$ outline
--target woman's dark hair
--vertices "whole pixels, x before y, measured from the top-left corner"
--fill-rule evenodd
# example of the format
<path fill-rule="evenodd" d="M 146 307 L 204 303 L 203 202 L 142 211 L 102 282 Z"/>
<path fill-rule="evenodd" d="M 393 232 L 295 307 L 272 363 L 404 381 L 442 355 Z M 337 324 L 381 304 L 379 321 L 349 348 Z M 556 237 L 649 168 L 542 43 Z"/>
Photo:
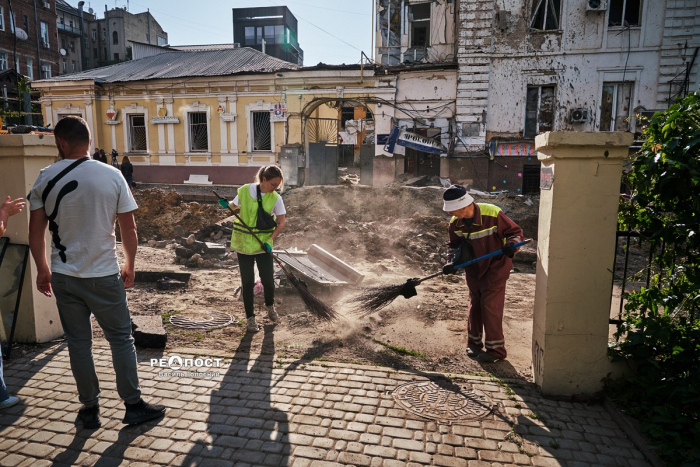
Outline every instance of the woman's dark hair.
<path fill-rule="evenodd" d="M 123 156 L 122 163 L 129 163 L 130 161 L 128 157 L 129 156 Z"/>
<path fill-rule="evenodd" d="M 269 180 L 277 177 L 281 178 L 281 182 L 278 188 L 282 191 L 284 184 L 284 177 L 282 171 L 280 167 L 276 165 L 272 165 L 268 166 L 262 166 L 257 173 L 255 177 L 255 183 L 260 184 L 263 179 Z"/>

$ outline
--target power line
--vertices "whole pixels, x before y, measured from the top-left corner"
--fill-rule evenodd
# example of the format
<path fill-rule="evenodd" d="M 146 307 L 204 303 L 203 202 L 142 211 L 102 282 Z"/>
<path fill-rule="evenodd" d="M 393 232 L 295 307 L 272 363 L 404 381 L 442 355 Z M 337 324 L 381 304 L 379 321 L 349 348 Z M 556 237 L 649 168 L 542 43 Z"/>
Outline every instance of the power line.
<path fill-rule="evenodd" d="M 340 38 L 334 35 L 320 27 L 302 17 L 298 15 L 293 15 L 295 16 L 321 31 L 338 40 L 358 51 L 362 52 L 362 50 Z M 278 6 L 286 6 L 271 0 L 267 0 Z"/>

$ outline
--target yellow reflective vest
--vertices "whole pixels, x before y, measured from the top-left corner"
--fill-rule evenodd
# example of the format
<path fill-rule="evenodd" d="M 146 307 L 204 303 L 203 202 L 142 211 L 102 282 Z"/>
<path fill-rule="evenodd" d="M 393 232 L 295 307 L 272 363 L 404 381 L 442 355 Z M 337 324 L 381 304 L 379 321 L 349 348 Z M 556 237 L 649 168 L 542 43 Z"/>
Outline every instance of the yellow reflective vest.
<path fill-rule="evenodd" d="M 263 243 L 267 243 L 273 246 L 273 241 L 270 237 L 274 229 L 264 230 L 260 230 L 256 228 L 258 214 L 258 203 L 257 199 L 250 196 L 250 184 L 246 184 L 238 189 L 238 195 L 240 210 L 239 216 Z M 248 230 L 241 223 L 239 219 L 235 219 L 233 225 L 233 229 L 230 246 L 231 249 L 237 252 L 245 254 L 256 254 L 264 252 L 260 244 Z M 271 213 L 277 200 L 280 195 L 276 191 L 262 194 L 262 202 L 263 208 L 266 212 Z"/>

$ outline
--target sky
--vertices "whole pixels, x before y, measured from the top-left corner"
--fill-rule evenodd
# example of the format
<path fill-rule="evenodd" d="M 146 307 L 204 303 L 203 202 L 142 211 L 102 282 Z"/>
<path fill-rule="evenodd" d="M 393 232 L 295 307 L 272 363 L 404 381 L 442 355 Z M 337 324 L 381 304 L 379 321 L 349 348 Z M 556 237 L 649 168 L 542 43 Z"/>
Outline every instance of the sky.
<path fill-rule="evenodd" d="M 109 9 L 116 7 L 127 7 L 128 11 L 135 14 L 148 10 L 167 33 L 170 45 L 191 45 L 232 43 L 232 8 L 276 6 L 287 6 L 298 21 L 298 41 L 304 53 L 304 66 L 312 66 L 322 62 L 328 64 L 354 64 L 360 62 L 361 51 L 371 58 L 372 0 L 236 0 L 230 1 L 210 0 L 110 0 L 101 2 L 86 0 L 85 9 L 92 7 L 98 17 L 104 17 L 105 4 Z M 72 6 L 77 7 L 78 0 L 67 0 Z"/>

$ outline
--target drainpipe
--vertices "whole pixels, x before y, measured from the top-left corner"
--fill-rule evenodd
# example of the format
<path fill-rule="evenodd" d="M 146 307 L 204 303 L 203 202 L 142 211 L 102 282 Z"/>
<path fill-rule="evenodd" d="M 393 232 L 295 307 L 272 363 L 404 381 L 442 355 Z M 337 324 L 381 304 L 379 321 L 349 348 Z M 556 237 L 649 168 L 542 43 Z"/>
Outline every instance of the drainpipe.
<path fill-rule="evenodd" d="M 81 0 L 78 4 L 78 8 L 80 21 L 79 25 L 80 33 L 80 42 L 81 50 L 80 48 L 81 62 L 81 71 L 86 70 L 86 64 L 85 57 L 86 59 L 85 50 L 87 41 L 85 40 L 84 33 L 84 26 L 83 7 L 85 2 Z"/>
<path fill-rule="evenodd" d="M 109 30 L 108 8 L 106 4 L 105 7 L 105 22 L 106 40 L 105 40 L 107 48 L 107 57 L 105 57 L 105 61 L 110 61 L 111 53 L 111 39 L 109 31 Z"/>
<path fill-rule="evenodd" d="M 39 24 L 38 17 L 37 7 L 36 2 L 38 0 L 34 0 L 33 5 L 34 9 L 35 23 L 35 28 L 37 40 L 37 45 L 38 75 L 39 79 L 42 79 L 41 72 L 42 68 L 41 59 L 41 41 Z"/>
<path fill-rule="evenodd" d="M 148 43 L 151 44 L 150 22 L 150 8 L 147 8 L 147 31 Z M 132 57 L 133 59 L 133 55 L 132 53 Z"/>

